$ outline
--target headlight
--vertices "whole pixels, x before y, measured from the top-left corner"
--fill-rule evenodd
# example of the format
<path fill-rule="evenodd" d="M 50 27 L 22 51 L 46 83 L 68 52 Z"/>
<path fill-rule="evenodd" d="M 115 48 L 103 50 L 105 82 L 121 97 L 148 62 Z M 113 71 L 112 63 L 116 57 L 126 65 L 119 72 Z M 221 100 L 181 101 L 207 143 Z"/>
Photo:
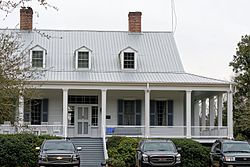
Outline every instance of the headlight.
<path fill-rule="evenodd" d="M 45 154 L 40 154 L 39 157 L 39 159 L 43 161 L 47 161 L 47 155 Z"/>
<path fill-rule="evenodd" d="M 143 162 L 148 162 L 148 155 L 144 154 L 142 154 L 142 158 Z"/>
<path fill-rule="evenodd" d="M 179 154 L 177 154 L 176 159 L 177 163 L 179 161 L 181 161 L 181 155 Z"/>
<path fill-rule="evenodd" d="M 79 155 L 78 154 L 74 154 L 72 158 L 73 158 L 73 161 L 75 161 L 79 159 Z"/>
<path fill-rule="evenodd" d="M 225 156 L 224 159 L 224 161 L 235 161 L 235 157 Z"/>

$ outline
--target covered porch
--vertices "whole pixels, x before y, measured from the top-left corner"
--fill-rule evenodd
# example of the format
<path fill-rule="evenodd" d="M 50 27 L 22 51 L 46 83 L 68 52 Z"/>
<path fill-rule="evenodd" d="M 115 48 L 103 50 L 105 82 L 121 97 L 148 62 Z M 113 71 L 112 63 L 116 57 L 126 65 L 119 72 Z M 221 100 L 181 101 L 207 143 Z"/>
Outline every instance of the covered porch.
<path fill-rule="evenodd" d="M 153 138 L 165 137 L 170 138 L 189 138 L 200 139 L 233 138 L 232 107 L 232 92 L 230 87 L 204 87 L 192 86 L 188 87 L 147 84 L 146 85 L 120 86 L 69 86 L 58 89 L 59 86 L 45 85 L 40 90 L 41 94 L 36 107 L 31 108 L 29 115 L 25 110 L 24 99 L 20 98 L 19 113 L 18 118 L 20 125 L 24 125 L 23 131 L 29 131 L 38 135 L 45 134 L 56 135 L 66 137 L 85 137 L 127 136 Z M 10 124 L 10 122 L 5 122 L 0 128 L 0 133 L 15 133 L 23 130 Z M 226 107 L 222 106 L 226 101 Z M 227 107 L 227 111 L 222 111 Z"/>

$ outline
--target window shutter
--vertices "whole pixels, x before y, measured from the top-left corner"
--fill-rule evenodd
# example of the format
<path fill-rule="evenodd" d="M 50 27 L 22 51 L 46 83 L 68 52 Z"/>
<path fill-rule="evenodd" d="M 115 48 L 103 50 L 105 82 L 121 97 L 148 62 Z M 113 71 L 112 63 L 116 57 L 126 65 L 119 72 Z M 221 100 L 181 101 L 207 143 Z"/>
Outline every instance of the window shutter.
<path fill-rule="evenodd" d="M 151 126 L 155 126 L 156 125 L 156 121 L 154 120 L 156 120 L 156 116 L 155 112 L 156 104 L 155 100 L 151 100 L 150 103 L 150 124 Z"/>
<path fill-rule="evenodd" d="M 48 122 L 48 99 L 43 99 L 42 106 L 42 122 Z"/>
<path fill-rule="evenodd" d="M 141 100 L 136 100 L 136 125 L 141 125 Z"/>
<path fill-rule="evenodd" d="M 31 106 L 30 101 L 29 99 L 26 103 L 25 101 L 24 108 L 24 122 L 30 122 L 31 120 L 30 119 L 31 115 L 30 104 Z"/>
<path fill-rule="evenodd" d="M 168 100 L 168 126 L 173 126 L 173 100 Z"/>
<path fill-rule="evenodd" d="M 118 117 L 117 115 L 118 121 L 118 125 L 123 125 L 123 107 L 124 101 L 122 100 L 118 100 Z"/>

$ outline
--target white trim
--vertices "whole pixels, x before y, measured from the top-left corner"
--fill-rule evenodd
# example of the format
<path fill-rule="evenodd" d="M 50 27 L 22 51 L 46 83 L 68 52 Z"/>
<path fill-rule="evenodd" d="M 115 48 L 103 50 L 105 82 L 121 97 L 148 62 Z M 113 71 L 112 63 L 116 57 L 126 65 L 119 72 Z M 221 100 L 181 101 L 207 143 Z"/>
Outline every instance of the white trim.
<path fill-rule="evenodd" d="M 92 51 L 86 47 L 84 47 L 77 49 L 75 52 L 75 68 L 78 70 L 90 70 L 91 69 L 92 59 Z M 87 52 L 88 54 L 88 68 L 78 68 L 78 53 L 80 52 Z"/>
<path fill-rule="evenodd" d="M 138 53 L 136 50 L 130 47 L 128 47 L 124 49 L 120 52 L 119 56 L 120 54 L 120 57 L 121 69 L 125 71 L 132 71 L 137 70 Z M 124 68 L 124 53 L 134 53 L 134 68 Z"/>
<path fill-rule="evenodd" d="M 102 85 L 103 86 L 96 85 L 89 83 L 79 83 L 77 84 L 71 83 L 71 85 L 65 84 L 62 83 L 61 85 L 55 84 L 45 84 L 42 82 L 44 84 L 38 84 L 30 86 L 32 88 L 49 89 L 56 89 L 65 88 L 72 89 L 76 89 L 83 90 L 81 89 L 98 90 L 102 89 L 113 90 L 141 90 L 143 91 L 147 89 L 146 86 L 146 85 L 139 86 L 134 85 L 128 86 L 124 85 L 118 86 L 108 86 L 108 84 Z M 194 91 L 212 91 L 225 92 L 225 94 L 228 90 L 228 88 L 222 87 L 223 88 L 203 87 L 174 87 L 176 86 L 170 87 L 152 87 L 151 85 L 150 90 L 152 91 L 156 90 L 163 91 L 185 91 L 188 89 Z"/>
<path fill-rule="evenodd" d="M 39 69 L 43 69 L 46 68 L 46 54 L 47 54 L 46 50 L 42 47 L 38 45 L 36 46 L 31 49 L 30 50 L 29 60 L 31 68 Z M 33 67 L 32 65 L 33 51 L 42 51 L 43 53 L 43 62 L 42 67 Z"/>

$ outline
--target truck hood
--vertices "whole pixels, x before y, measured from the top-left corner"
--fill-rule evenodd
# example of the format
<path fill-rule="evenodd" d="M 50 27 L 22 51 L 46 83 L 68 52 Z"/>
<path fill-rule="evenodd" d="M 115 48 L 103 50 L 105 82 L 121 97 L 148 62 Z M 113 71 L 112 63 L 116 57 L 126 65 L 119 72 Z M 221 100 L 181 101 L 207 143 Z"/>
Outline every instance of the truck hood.
<path fill-rule="evenodd" d="M 236 152 L 231 152 L 229 153 L 224 153 L 224 156 L 228 156 L 239 157 L 250 157 L 250 153 L 246 153 Z"/>
<path fill-rule="evenodd" d="M 69 150 L 47 150 L 42 152 L 45 154 L 73 154 L 76 152 Z"/>
<path fill-rule="evenodd" d="M 171 156 L 179 154 L 174 152 L 168 151 L 147 151 L 143 153 L 149 156 L 159 156 L 157 155 L 161 156 L 164 155 L 165 156 L 169 156 L 170 155 Z"/>

